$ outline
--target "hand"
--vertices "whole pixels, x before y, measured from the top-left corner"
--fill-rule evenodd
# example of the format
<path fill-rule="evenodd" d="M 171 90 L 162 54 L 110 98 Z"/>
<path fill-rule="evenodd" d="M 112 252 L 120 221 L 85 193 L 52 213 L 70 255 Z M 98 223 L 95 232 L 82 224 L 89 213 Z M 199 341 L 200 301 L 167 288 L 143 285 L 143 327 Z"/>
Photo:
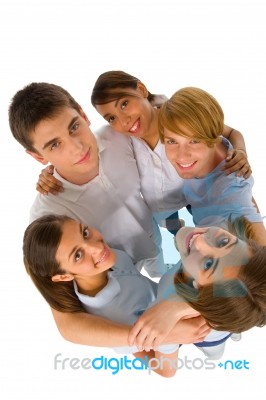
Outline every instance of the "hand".
<path fill-rule="evenodd" d="M 234 149 L 232 150 L 228 150 L 228 151 L 226 159 L 226 163 L 222 169 L 225 170 L 226 175 L 228 175 L 234 172 L 236 172 L 237 177 L 238 176 L 242 176 L 247 179 L 251 175 L 252 171 L 252 170 L 247 158 L 247 155 L 244 150 L 238 149 Z"/>
<path fill-rule="evenodd" d="M 152 349 L 156 350 L 158 347 L 168 335 L 175 326 L 177 321 L 185 315 L 188 317 L 199 315 L 199 313 L 197 312 L 184 302 L 169 300 L 165 300 L 155 305 L 143 313 L 143 314 L 137 321 L 129 333 L 129 345 L 131 346 L 135 344 L 141 352 L 143 350 L 148 351 Z"/>
<path fill-rule="evenodd" d="M 206 322 L 202 316 L 186 319 L 182 319 L 177 322 L 175 326 L 167 337 L 165 343 L 171 343 L 188 344 L 202 342 L 209 333 L 210 333 L 211 329 Z"/>
<path fill-rule="evenodd" d="M 53 165 L 49 165 L 44 169 L 42 170 L 40 176 L 39 174 L 39 179 L 36 185 L 36 190 L 40 192 L 40 193 L 44 195 L 48 195 L 48 193 L 51 193 L 55 195 L 64 190 L 61 182 L 55 178 L 54 178 L 53 174 L 54 170 L 54 166 Z"/>

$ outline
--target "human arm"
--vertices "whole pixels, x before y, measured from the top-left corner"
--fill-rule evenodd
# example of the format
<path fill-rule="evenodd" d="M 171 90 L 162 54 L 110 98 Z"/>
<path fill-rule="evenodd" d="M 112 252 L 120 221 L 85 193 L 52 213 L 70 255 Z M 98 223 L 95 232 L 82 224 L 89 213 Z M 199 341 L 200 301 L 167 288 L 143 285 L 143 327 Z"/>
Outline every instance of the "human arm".
<path fill-rule="evenodd" d="M 128 335 L 131 327 L 124 325 L 93 315 L 84 312 L 78 313 L 68 313 L 60 312 L 54 309 L 51 309 L 55 322 L 60 333 L 65 340 L 78 344 L 100 347 L 111 347 L 128 346 Z"/>
<path fill-rule="evenodd" d="M 128 346 L 129 342 L 128 339 L 131 326 L 124 325 L 93 315 L 86 313 L 65 313 L 52 309 L 51 308 L 55 322 L 60 333 L 65 340 L 78 344 L 100 347 L 113 347 Z M 206 326 L 205 321 L 200 317 L 184 321 L 180 321 L 178 328 L 174 327 L 171 333 L 165 339 L 162 343 L 190 343 L 202 340 L 203 333 L 205 337 Z"/>
<path fill-rule="evenodd" d="M 247 178 L 251 175 L 252 171 L 249 163 L 247 157 L 245 142 L 242 134 L 238 131 L 224 124 L 223 136 L 228 139 L 232 143 L 233 149 L 228 151 L 226 159 L 226 163 L 222 169 L 225 170 L 226 175 L 236 172 L 237 176 L 243 176 Z"/>
<path fill-rule="evenodd" d="M 49 165 L 41 171 L 38 181 L 36 185 L 36 190 L 40 192 L 40 193 L 44 195 L 48 195 L 48 193 L 51 193 L 55 195 L 63 191 L 64 190 L 61 182 L 53 176 L 54 169 L 54 165 Z"/>
<path fill-rule="evenodd" d="M 139 350 L 144 348 L 147 352 L 152 348 L 157 349 L 160 344 L 172 342 L 173 343 L 193 343 L 198 341 L 202 341 L 205 336 L 209 333 L 210 329 L 198 312 L 197 312 L 184 302 L 171 299 L 164 300 L 150 308 L 140 317 L 131 330 L 129 336 L 129 344 L 138 346 Z M 199 323 L 201 326 L 194 326 Z"/>

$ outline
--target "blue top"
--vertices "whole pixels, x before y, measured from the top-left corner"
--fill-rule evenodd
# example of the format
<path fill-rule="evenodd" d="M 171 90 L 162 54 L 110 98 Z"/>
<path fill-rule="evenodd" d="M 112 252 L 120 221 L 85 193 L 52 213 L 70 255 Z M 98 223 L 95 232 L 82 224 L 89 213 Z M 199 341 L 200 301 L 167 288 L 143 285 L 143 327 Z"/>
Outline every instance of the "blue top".
<path fill-rule="evenodd" d="M 215 225 L 227 227 L 228 218 L 231 217 L 232 221 L 238 217 L 244 216 L 251 222 L 262 222 L 262 218 L 252 201 L 252 189 L 254 182 L 253 176 L 246 179 L 242 177 L 238 177 L 234 174 L 226 175 L 221 169 L 226 161 L 224 160 L 210 173 L 203 178 L 186 179 L 183 186 L 184 194 L 187 200 L 187 203 L 191 205 L 192 209 L 193 220 L 196 226 L 208 226 Z M 232 145 L 226 138 L 222 138 L 222 142 L 228 149 L 232 149 Z"/>

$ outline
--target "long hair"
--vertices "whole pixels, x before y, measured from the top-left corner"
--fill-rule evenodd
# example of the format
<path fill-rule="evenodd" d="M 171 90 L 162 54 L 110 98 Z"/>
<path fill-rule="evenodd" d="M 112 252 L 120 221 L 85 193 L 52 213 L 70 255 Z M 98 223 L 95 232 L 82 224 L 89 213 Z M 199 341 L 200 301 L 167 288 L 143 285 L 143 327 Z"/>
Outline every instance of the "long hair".
<path fill-rule="evenodd" d="M 47 215 L 36 220 L 29 225 L 24 233 L 23 246 L 24 265 L 34 284 L 51 307 L 62 312 L 79 312 L 84 310 L 78 298 L 75 293 L 72 281 L 66 282 L 52 282 L 52 276 L 65 273 L 64 271 L 56 260 L 56 253 L 62 237 L 62 228 L 65 222 L 72 219 L 66 216 L 52 215 Z"/>
<path fill-rule="evenodd" d="M 191 278 L 186 277 L 182 268 L 176 273 L 174 281 L 177 293 L 196 310 L 202 315 L 210 326 L 217 330 L 224 330 L 236 333 L 242 332 L 256 326 L 261 327 L 266 324 L 266 246 L 262 246 L 251 239 L 245 239 L 251 251 L 252 256 L 246 264 L 241 266 L 238 279 L 230 279 L 202 286 L 197 289 L 191 284 Z M 249 224 L 243 225 L 243 217 L 234 224 L 238 236 L 240 237 L 247 232 Z"/>
<path fill-rule="evenodd" d="M 127 89 L 131 89 L 136 90 L 138 85 L 139 79 L 125 72 L 121 71 L 107 71 L 99 76 L 96 81 L 91 95 L 91 102 L 94 107 L 114 101 L 126 96 L 133 97 L 132 93 L 127 92 Z M 155 96 L 148 91 L 148 99 L 151 103 Z"/>

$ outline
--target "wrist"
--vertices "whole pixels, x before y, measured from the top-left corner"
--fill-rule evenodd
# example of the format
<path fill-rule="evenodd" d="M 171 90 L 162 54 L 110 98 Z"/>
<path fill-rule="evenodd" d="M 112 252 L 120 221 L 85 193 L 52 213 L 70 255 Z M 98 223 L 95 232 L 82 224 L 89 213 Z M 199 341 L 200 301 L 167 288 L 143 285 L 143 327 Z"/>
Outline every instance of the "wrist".
<path fill-rule="evenodd" d="M 246 150 L 247 149 L 241 148 L 235 148 L 236 152 L 237 151 L 243 152 L 246 156 L 247 155 Z"/>

